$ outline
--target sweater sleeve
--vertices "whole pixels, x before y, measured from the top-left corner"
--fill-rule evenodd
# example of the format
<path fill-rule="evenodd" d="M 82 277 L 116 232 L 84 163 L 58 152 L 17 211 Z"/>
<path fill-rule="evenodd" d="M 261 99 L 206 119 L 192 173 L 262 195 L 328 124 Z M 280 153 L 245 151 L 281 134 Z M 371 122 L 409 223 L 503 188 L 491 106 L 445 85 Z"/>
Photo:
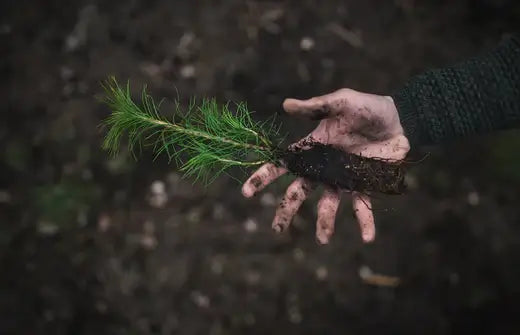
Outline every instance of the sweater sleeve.
<path fill-rule="evenodd" d="M 405 133 L 413 147 L 417 146 L 437 144 L 475 134 L 507 129 L 520 126 L 520 35 L 514 35 L 505 39 L 493 50 L 450 67 L 430 70 L 412 79 L 393 95 Z"/>

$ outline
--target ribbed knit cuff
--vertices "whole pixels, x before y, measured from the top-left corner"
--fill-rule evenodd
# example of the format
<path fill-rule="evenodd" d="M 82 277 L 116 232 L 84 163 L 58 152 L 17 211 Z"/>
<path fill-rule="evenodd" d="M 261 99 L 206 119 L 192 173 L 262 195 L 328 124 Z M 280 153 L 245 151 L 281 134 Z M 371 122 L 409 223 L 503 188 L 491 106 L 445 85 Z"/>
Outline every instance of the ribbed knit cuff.
<path fill-rule="evenodd" d="M 400 122 L 404 130 L 404 135 L 408 138 L 411 148 L 414 148 L 420 144 L 421 132 L 417 106 L 413 102 L 413 98 L 411 97 L 411 93 L 406 86 L 401 89 L 393 94 L 391 96 L 395 104 L 398 111 Z"/>
<path fill-rule="evenodd" d="M 519 35 L 513 35 L 503 41 L 494 49 L 449 67 L 429 70 L 411 79 L 400 89 L 391 95 L 396 105 L 403 128 L 412 148 L 423 145 L 437 144 L 472 135 L 516 127 L 520 122 L 520 60 Z"/>

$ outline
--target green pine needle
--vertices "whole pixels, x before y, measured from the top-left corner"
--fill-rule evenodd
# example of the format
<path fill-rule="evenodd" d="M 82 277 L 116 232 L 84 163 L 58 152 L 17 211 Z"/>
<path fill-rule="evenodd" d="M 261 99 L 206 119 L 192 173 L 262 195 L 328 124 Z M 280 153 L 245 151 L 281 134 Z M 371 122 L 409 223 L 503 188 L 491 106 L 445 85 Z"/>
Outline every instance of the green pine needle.
<path fill-rule="evenodd" d="M 122 142 L 124 133 L 128 133 L 128 150 L 134 154 L 137 150 L 141 151 L 143 147 L 151 147 L 156 156 L 165 154 L 170 161 L 174 159 L 185 177 L 193 177 L 194 181 L 202 181 L 207 185 L 215 180 L 218 176 L 234 166 L 242 168 L 257 166 L 267 162 L 274 162 L 279 152 L 280 139 L 275 143 L 274 138 L 278 138 L 280 127 L 275 125 L 275 118 L 262 122 L 254 122 L 245 103 L 238 103 L 233 114 L 228 104 L 220 105 L 213 99 L 203 99 L 199 105 L 196 100 L 192 100 L 184 114 L 178 101 L 171 121 L 159 114 L 160 104 L 156 104 L 151 96 L 147 94 L 145 86 L 142 90 L 140 104 L 136 104 L 131 97 L 129 83 L 124 88 L 120 86 L 114 77 L 110 77 L 103 85 L 105 95 L 102 100 L 113 112 L 102 124 L 109 128 L 102 146 L 113 155 L 117 153 Z M 184 156 L 190 157 L 187 161 L 182 160 Z M 248 160 L 252 155 L 255 160 Z"/>

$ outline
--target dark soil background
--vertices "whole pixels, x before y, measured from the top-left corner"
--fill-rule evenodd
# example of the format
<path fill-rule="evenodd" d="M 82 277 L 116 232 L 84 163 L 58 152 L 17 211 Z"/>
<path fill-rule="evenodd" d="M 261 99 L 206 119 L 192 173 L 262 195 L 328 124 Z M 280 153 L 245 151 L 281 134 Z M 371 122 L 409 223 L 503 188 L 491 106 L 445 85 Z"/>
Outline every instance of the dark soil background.
<path fill-rule="evenodd" d="M 378 233 L 375 243 L 363 246 L 347 195 L 344 199 L 331 245 L 319 247 L 314 240 L 315 207 L 319 192 L 304 204 L 290 232 L 276 237 L 270 227 L 276 204 L 291 178 L 284 178 L 252 200 L 243 199 L 237 182 L 222 178 L 206 190 L 180 179 L 175 167 L 159 160 L 154 163 L 146 155 L 137 163 L 128 155 L 111 158 L 99 149 L 103 133 L 97 126 L 109 111 L 96 101 L 100 81 L 113 74 L 123 81 L 130 79 L 136 92 L 146 82 L 154 96 L 186 100 L 192 95 L 247 101 L 259 119 L 279 113 L 291 140 L 305 135 L 315 123 L 289 119 L 280 109 L 284 97 L 309 97 L 345 87 L 386 95 L 426 68 L 447 65 L 495 45 L 504 34 L 520 27 L 520 1 L 396 1 L 165 1 L 154 0 L 100 1 L 17 1 L 0 3 L 0 89 L 2 100 L 0 130 L 0 334 L 501 334 L 520 334 L 520 287 L 520 137 L 516 131 L 474 138 L 430 150 L 432 155 L 409 172 L 410 193 L 404 196 L 382 196 L 375 202 Z M 400 279 L 398 287 L 368 280 L 370 271 Z"/>

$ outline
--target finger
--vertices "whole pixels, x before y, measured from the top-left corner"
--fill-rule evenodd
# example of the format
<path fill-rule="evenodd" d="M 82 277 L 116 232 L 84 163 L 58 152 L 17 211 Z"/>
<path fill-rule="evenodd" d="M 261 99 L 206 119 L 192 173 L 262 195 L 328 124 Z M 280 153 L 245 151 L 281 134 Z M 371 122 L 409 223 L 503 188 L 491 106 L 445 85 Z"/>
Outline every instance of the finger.
<path fill-rule="evenodd" d="M 251 197 L 263 189 L 273 181 L 288 171 L 282 167 L 278 167 L 271 163 L 266 163 L 253 173 L 244 184 L 242 188 L 242 194 L 246 197 Z"/>
<path fill-rule="evenodd" d="M 348 106 L 348 101 L 347 97 L 349 90 L 343 89 L 332 93 L 321 96 L 315 97 L 305 100 L 291 99 L 293 98 L 286 99 L 283 103 L 284 110 L 289 114 L 294 115 L 298 115 L 309 118 L 312 120 L 320 120 L 336 116 Z"/>
<path fill-rule="evenodd" d="M 353 208 L 361 229 L 361 233 L 363 241 L 367 243 L 372 242 L 375 238 L 375 228 L 373 212 L 372 211 L 370 198 L 366 195 L 362 194 L 358 192 L 353 192 L 352 195 L 353 204 Z"/>
<path fill-rule="evenodd" d="M 316 237 L 319 244 L 327 244 L 334 231 L 334 227 L 336 215 L 339 206 L 340 200 L 340 195 L 339 191 L 330 188 L 326 188 L 317 206 L 318 210 Z"/>
<path fill-rule="evenodd" d="M 303 202 L 314 188 L 314 185 L 308 180 L 300 177 L 290 184 L 281 202 L 276 211 L 272 226 L 276 232 L 282 232 L 289 226 L 293 218 Z"/>

